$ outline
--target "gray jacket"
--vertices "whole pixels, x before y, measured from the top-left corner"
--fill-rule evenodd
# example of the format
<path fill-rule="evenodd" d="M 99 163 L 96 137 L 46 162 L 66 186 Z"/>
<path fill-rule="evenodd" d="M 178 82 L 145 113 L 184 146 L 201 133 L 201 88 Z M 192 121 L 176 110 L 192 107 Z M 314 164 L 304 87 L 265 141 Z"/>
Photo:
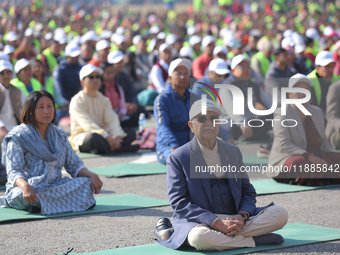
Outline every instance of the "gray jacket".
<path fill-rule="evenodd" d="M 270 153 L 269 160 L 269 166 L 283 166 L 285 162 L 289 157 L 298 155 L 302 155 L 306 152 L 307 143 L 306 136 L 301 118 L 300 117 L 298 109 L 291 105 L 287 105 L 287 110 L 286 115 L 281 115 L 281 108 L 277 109 L 274 114 L 274 119 L 278 119 L 280 121 L 273 121 L 274 123 L 273 129 L 274 133 L 274 139 L 272 148 Z M 324 122 L 324 117 L 321 109 L 313 105 L 307 104 L 306 107 L 308 111 L 312 114 L 311 116 L 320 136 L 323 138 L 323 142 L 321 146 L 321 150 L 326 152 L 333 150 L 327 139 L 325 135 Z M 288 121 L 289 118 L 297 121 L 297 125 L 294 127 L 283 127 L 281 123 L 284 119 L 288 119 L 283 124 L 287 126 L 293 126 L 295 123 L 292 121 Z M 277 176 L 280 172 L 274 172 L 270 173 L 267 173 L 268 176 L 273 177 Z"/>
<path fill-rule="evenodd" d="M 340 81 L 338 81 L 330 86 L 327 94 L 326 101 L 326 118 L 327 122 L 326 131 L 326 137 L 330 140 L 331 135 L 335 132 L 339 132 L 340 130 Z M 335 147 L 331 140 L 330 142 L 334 148 Z"/>

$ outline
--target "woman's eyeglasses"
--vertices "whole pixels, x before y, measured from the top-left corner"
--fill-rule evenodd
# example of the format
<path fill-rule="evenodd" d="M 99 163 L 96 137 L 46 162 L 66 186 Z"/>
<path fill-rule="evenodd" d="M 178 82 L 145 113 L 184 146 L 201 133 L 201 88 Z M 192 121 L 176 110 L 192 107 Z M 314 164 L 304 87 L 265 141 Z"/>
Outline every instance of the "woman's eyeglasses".
<path fill-rule="evenodd" d="M 213 115 L 209 117 L 205 116 L 201 116 L 197 118 L 196 118 L 199 123 L 204 123 L 206 122 L 208 118 L 212 121 L 210 122 L 214 122 L 214 120 L 219 119 L 219 117 L 215 115 Z"/>

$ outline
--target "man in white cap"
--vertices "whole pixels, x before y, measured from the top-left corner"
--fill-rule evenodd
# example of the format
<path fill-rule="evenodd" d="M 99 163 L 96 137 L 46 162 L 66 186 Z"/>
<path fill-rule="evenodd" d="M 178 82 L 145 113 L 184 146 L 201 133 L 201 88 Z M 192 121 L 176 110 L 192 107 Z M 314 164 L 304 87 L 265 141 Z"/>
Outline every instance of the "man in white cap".
<path fill-rule="evenodd" d="M 11 129 L 20 123 L 20 113 L 24 104 L 26 97 L 24 93 L 18 88 L 10 84 L 13 74 L 13 68 L 10 62 L 5 60 L 1 60 L 0 63 L 0 142 Z M 5 167 L 1 163 L 1 145 L 0 148 L 0 185 L 5 185 L 7 177 Z"/>
<path fill-rule="evenodd" d="M 243 247 L 255 247 L 259 245 L 281 244 L 285 241 L 281 235 L 270 233 L 284 227 L 288 219 L 288 213 L 284 207 L 271 204 L 265 207 L 256 207 L 256 192 L 250 181 L 246 172 L 242 171 L 242 155 L 238 147 L 216 138 L 219 132 L 220 125 L 214 125 L 214 120 L 221 116 L 222 112 L 210 99 L 206 101 L 206 114 L 202 113 L 202 100 L 194 102 L 190 109 L 188 125 L 194 135 L 193 139 L 170 154 L 167 160 L 167 172 L 166 181 L 168 192 L 169 202 L 174 211 L 172 219 L 173 228 L 159 230 L 156 226 L 155 235 L 160 244 L 172 249 L 181 249 L 185 243 L 198 250 L 204 251 L 233 249 Z M 228 171 L 228 167 L 232 167 L 234 171 Z"/>
<path fill-rule="evenodd" d="M 334 74 L 335 61 L 332 55 L 329 51 L 322 51 L 316 56 L 315 63 L 315 69 L 311 73 L 306 76 L 311 79 L 312 83 L 312 88 L 311 92 L 312 94 L 311 103 L 321 108 L 325 114 L 326 110 L 326 98 L 330 85 L 338 81 L 339 77 Z"/>
<path fill-rule="evenodd" d="M 80 47 L 76 44 L 72 43 L 66 46 L 65 51 L 66 59 L 63 59 L 60 63 L 54 70 L 52 75 L 53 81 L 55 87 L 61 94 L 63 98 L 69 102 L 74 95 L 78 93 L 81 89 L 81 85 L 79 79 L 79 73 L 82 67 L 78 60 L 81 52 Z"/>
<path fill-rule="evenodd" d="M 37 60 L 38 58 L 43 63 L 44 69 L 44 73 L 47 75 L 51 75 L 53 71 L 53 70 L 58 64 L 58 58 L 60 57 L 60 53 L 62 49 L 62 45 L 60 42 L 64 43 L 62 42 L 59 34 L 55 36 L 50 46 L 44 50 L 43 49 L 42 53 L 37 56 Z"/>
<path fill-rule="evenodd" d="M 103 63 L 108 63 L 107 58 L 111 48 L 110 44 L 107 40 L 103 39 L 99 41 L 98 41 L 96 45 L 96 48 L 97 54 L 93 56 L 93 58 L 88 63 L 88 64 L 92 64 L 98 67 Z"/>
<path fill-rule="evenodd" d="M 81 68 L 78 76 L 82 85 L 83 89 L 73 97 L 70 103 L 71 129 L 71 135 L 69 140 L 74 150 L 78 152 L 89 152 L 95 154 L 107 154 L 116 153 L 127 149 L 137 151 L 140 146 L 130 146 L 131 142 L 135 140 L 136 135 L 135 131 L 124 132 L 124 131 L 120 125 L 119 117 L 112 108 L 110 100 L 101 93 L 98 90 L 101 84 L 100 78 L 103 73 L 102 69 L 90 64 L 89 64 Z"/>
<path fill-rule="evenodd" d="M 14 66 L 17 61 L 18 60 L 14 59 L 14 55 L 15 49 L 13 46 L 8 44 L 8 46 L 7 44 L 4 48 L 4 53 L 8 55 L 9 56 L 9 60 Z"/>
<path fill-rule="evenodd" d="M 126 37 L 123 35 L 117 34 L 113 34 L 111 38 L 111 41 L 115 44 L 119 51 L 123 52 L 125 55 L 127 46 Z"/>
<path fill-rule="evenodd" d="M 204 77 L 204 73 L 206 69 L 209 65 L 211 60 L 213 59 L 213 51 L 215 47 L 215 43 L 216 39 L 212 36 L 210 35 L 203 38 L 202 43 L 203 54 L 195 59 L 193 62 L 193 75 L 196 79 L 200 79 Z"/>
<path fill-rule="evenodd" d="M 34 91 L 38 91 L 42 89 L 41 83 L 37 80 L 33 78 L 32 77 L 32 69 L 29 61 L 28 60 L 23 58 L 23 59 L 18 60 L 14 68 L 17 78 L 12 79 L 10 83 L 14 86 L 22 90 L 25 95 L 28 96 L 30 92 Z"/>
<path fill-rule="evenodd" d="M 160 60 L 153 66 L 150 72 L 150 79 L 152 88 L 157 90 L 158 93 L 161 93 L 164 88 L 168 85 L 168 74 L 169 64 L 170 64 L 172 60 L 172 56 L 171 52 L 172 48 L 171 46 L 165 43 L 159 46 L 159 56 Z"/>
<path fill-rule="evenodd" d="M 201 37 L 197 35 L 193 35 L 191 38 L 190 36 L 189 43 L 191 47 L 194 51 L 194 58 L 196 58 L 202 54 L 201 49 L 201 45 L 202 39 Z"/>
<path fill-rule="evenodd" d="M 190 76 L 192 65 L 191 60 L 179 58 L 173 61 L 172 61 L 169 67 L 168 73 L 171 86 L 166 87 L 156 98 L 154 102 L 154 115 L 156 119 L 157 129 L 157 137 L 156 146 L 157 158 L 160 163 L 165 164 L 167 156 L 178 147 L 189 141 L 189 127 L 187 126 L 188 116 L 188 110 L 190 107 L 190 94 L 189 90 Z"/>
<path fill-rule="evenodd" d="M 249 109 L 245 103 L 244 115 L 234 115 L 233 102 L 233 97 L 231 92 L 229 89 L 221 88 L 219 90 L 219 94 L 222 101 L 222 104 L 226 114 L 226 118 L 230 118 L 234 124 L 231 127 L 230 122 L 226 126 L 233 136 L 235 140 L 264 140 L 269 138 L 267 133 L 271 128 L 271 123 L 266 121 L 262 127 L 251 128 L 248 124 L 249 119 L 256 119 L 256 117 Z M 266 109 L 270 109 L 272 105 L 272 100 L 263 90 L 258 82 L 252 76 L 250 65 L 250 59 L 240 54 L 233 58 L 231 65 L 231 70 L 232 74 L 225 80 L 224 79 L 223 84 L 230 84 L 239 88 L 243 93 L 245 101 L 248 97 L 252 96 L 254 106 L 258 103 L 262 104 Z M 253 87 L 252 95 L 248 95 L 248 88 Z M 264 120 L 269 118 L 269 116 L 260 116 Z"/>
<path fill-rule="evenodd" d="M 311 60 L 306 56 L 305 52 L 306 48 L 305 45 L 301 44 L 296 44 L 294 47 L 295 58 L 294 63 L 294 67 L 298 73 L 301 73 L 305 75 L 309 74 L 314 68 L 314 66 Z"/>
<path fill-rule="evenodd" d="M 6 40 L 8 45 L 12 45 L 15 49 L 19 46 L 18 36 L 17 33 L 13 32 L 15 31 L 12 31 L 8 32 L 8 33 L 6 37 Z"/>

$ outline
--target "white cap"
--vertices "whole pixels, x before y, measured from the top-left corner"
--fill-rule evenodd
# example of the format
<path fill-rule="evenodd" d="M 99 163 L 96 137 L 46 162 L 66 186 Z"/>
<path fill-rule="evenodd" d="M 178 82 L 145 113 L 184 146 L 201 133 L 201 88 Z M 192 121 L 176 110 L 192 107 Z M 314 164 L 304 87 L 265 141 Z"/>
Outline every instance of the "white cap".
<path fill-rule="evenodd" d="M 24 68 L 30 64 L 30 63 L 27 59 L 23 58 L 19 60 L 18 60 L 16 64 L 15 65 L 14 69 L 16 74 L 18 73 Z"/>
<path fill-rule="evenodd" d="M 168 72 L 169 76 L 171 76 L 176 68 L 180 66 L 184 66 L 185 67 L 188 69 L 188 72 L 191 72 L 192 66 L 192 62 L 190 60 L 183 58 L 179 58 L 171 62 L 169 68 Z"/>
<path fill-rule="evenodd" d="M 17 32 L 16 34 L 14 31 L 11 31 L 7 34 L 6 39 L 6 40 L 10 42 L 13 41 L 17 40 L 18 38 Z"/>
<path fill-rule="evenodd" d="M 334 31 L 335 30 L 331 27 L 330 26 L 326 26 L 323 31 L 323 35 L 326 36 L 327 36 L 331 35 Z"/>
<path fill-rule="evenodd" d="M 223 43 L 225 46 L 232 47 L 234 43 L 236 40 L 237 39 L 233 36 L 228 34 L 223 38 Z"/>
<path fill-rule="evenodd" d="M 132 41 L 133 45 L 137 45 L 140 41 L 142 38 L 142 36 L 141 35 L 137 35 L 135 36 L 134 36 Z"/>
<path fill-rule="evenodd" d="M 190 36 L 194 35 L 197 31 L 198 30 L 194 27 L 196 26 L 191 26 L 187 28 L 187 34 Z"/>
<path fill-rule="evenodd" d="M 2 72 L 4 70 L 9 70 L 13 72 L 13 67 L 11 63 L 12 62 L 10 62 L 7 60 L 0 60 L 0 72 Z"/>
<path fill-rule="evenodd" d="M 183 47 L 180 51 L 179 53 L 180 57 L 188 57 L 192 59 L 194 59 L 194 52 L 192 48 L 190 47 Z"/>
<path fill-rule="evenodd" d="M 112 32 L 108 30 L 103 30 L 100 35 L 99 37 L 102 39 L 108 39 L 112 36 Z"/>
<path fill-rule="evenodd" d="M 313 39 L 314 40 L 319 40 L 320 38 L 318 31 L 314 28 L 308 28 L 306 31 L 306 36 Z"/>
<path fill-rule="evenodd" d="M 58 42 L 60 44 L 65 44 L 67 42 L 67 38 L 65 34 L 66 33 L 56 33 L 54 36 L 54 41 Z"/>
<path fill-rule="evenodd" d="M 164 32 L 160 32 L 159 34 L 158 32 L 157 39 L 165 39 L 166 37 L 166 33 Z"/>
<path fill-rule="evenodd" d="M 79 73 L 79 77 L 81 81 L 82 80 L 89 75 L 94 72 L 96 72 L 100 75 L 104 74 L 103 73 L 103 70 L 100 68 L 96 66 L 91 64 L 86 64 L 88 65 L 83 66 Z"/>
<path fill-rule="evenodd" d="M 304 44 L 304 40 L 302 36 L 298 34 L 297 35 L 293 36 L 295 35 L 292 36 L 293 42 L 294 40 L 295 45 L 298 44 Z"/>
<path fill-rule="evenodd" d="M 165 49 L 170 48 L 168 49 L 172 49 L 172 46 L 166 43 L 164 43 L 160 45 L 159 49 L 159 53 L 162 53 Z"/>
<path fill-rule="evenodd" d="M 4 51 L 0 51 L 0 60 L 2 60 L 9 61 L 9 57 Z"/>
<path fill-rule="evenodd" d="M 120 27 L 117 28 L 115 32 L 115 33 L 120 34 L 122 34 L 120 35 L 124 34 L 125 28 L 120 26 Z"/>
<path fill-rule="evenodd" d="M 230 29 L 226 28 L 222 28 L 219 33 L 219 37 L 222 38 L 224 38 L 226 35 L 231 36 L 232 36 L 232 31 Z"/>
<path fill-rule="evenodd" d="M 123 52 L 119 51 L 111 51 L 113 52 L 109 53 L 108 58 L 107 56 L 108 63 L 113 64 L 115 64 L 119 62 L 123 59 L 124 59 L 124 55 Z"/>
<path fill-rule="evenodd" d="M 59 27 L 55 29 L 54 34 L 56 34 L 60 33 L 61 34 L 65 34 L 65 32 L 63 28 L 61 27 Z"/>
<path fill-rule="evenodd" d="M 226 54 L 228 54 L 228 51 L 225 47 L 221 46 L 217 46 L 214 48 L 213 55 L 214 56 L 215 56 L 219 53 L 222 52 Z"/>
<path fill-rule="evenodd" d="M 250 64 L 250 59 L 247 57 L 241 54 L 240 54 L 236 56 L 232 59 L 231 66 L 231 68 L 232 70 L 236 68 L 238 64 L 239 65 L 242 61 L 248 61 Z"/>
<path fill-rule="evenodd" d="M 6 45 L 4 48 L 4 53 L 7 54 L 14 53 L 15 52 L 15 48 L 11 45 Z"/>
<path fill-rule="evenodd" d="M 320 51 L 322 52 L 318 53 L 315 59 L 315 66 L 325 66 L 331 63 L 335 63 L 335 59 L 334 61 L 332 54 L 328 51 Z"/>
<path fill-rule="evenodd" d="M 47 41 L 51 40 L 53 36 L 54 35 L 50 32 L 49 32 L 45 34 L 44 39 Z"/>
<path fill-rule="evenodd" d="M 291 47 L 294 47 L 295 43 L 291 37 L 287 37 L 283 39 L 281 43 L 281 47 L 286 50 L 287 50 Z"/>
<path fill-rule="evenodd" d="M 74 36 L 71 41 L 71 43 L 73 43 L 79 45 L 81 44 L 81 36 L 77 35 L 79 36 Z"/>
<path fill-rule="evenodd" d="M 211 61 L 209 65 L 209 71 L 212 71 L 218 74 L 219 75 L 224 75 L 231 72 L 230 71 L 228 68 L 225 60 L 218 58 L 216 58 Z"/>
<path fill-rule="evenodd" d="M 98 41 L 96 45 L 96 50 L 97 52 L 105 49 L 110 47 L 110 44 L 107 40 L 103 39 L 99 41 Z"/>
<path fill-rule="evenodd" d="M 27 37 L 32 36 L 34 32 L 34 29 L 30 27 L 26 29 L 24 34 L 26 38 Z"/>
<path fill-rule="evenodd" d="M 95 31 L 91 30 L 92 31 L 89 31 L 82 36 L 81 39 L 81 44 L 83 44 L 87 41 L 98 41 L 99 37 L 97 35 Z"/>
<path fill-rule="evenodd" d="M 299 54 L 305 50 L 306 48 L 304 45 L 300 44 L 296 44 L 294 48 L 294 52 L 295 54 Z"/>
<path fill-rule="evenodd" d="M 293 33 L 294 32 L 290 29 L 286 29 L 288 30 L 285 30 L 283 34 L 284 38 L 290 37 Z"/>
<path fill-rule="evenodd" d="M 213 36 L 209 35 L 207 36 L 205 36 L 202 40 L 202 47 L 203 51 L 210 43 L 217 41 L 216 40 Z"/>
<path fill-rule="evenodd" d="M 191 37 L 190 36 L 189 42 L 190 46 L 193 46 L 201 42 L 202 40 L 200 36 L 194 35 Z"/>
<path fill-rule="evenodd" d="M 296 74 L 291 77 L 290 77 L 288 86 L 289 88 L 293 88 L 296 84 L 300 82 L 304 82 L 308 84 L 311 88 L 312 84 L 311 80 L 307 78 L 307 76 L 300 73 L 298 73 Z"/>
<path fill-rule="evenodd" d="M 160 30 L 158 26 L 152 26 L 149 31 L 151 35 L 152 34 L 157 34 Z"/>
<path fill-rule="evenodd" d="M 173 34 L 168 34 L 170 35 L 166 36 L 165 42 L 170 45 L 172 45 L 177 40 L 177 36 Z"/>
<path fill-rule="evenodd" d="M 71 57 L 76 57 L 80 55 L 81 54 L 81 50 L 78 44 L 72 43 L 68 44 L 65 48 L 65 55 Z"/>
<path fill-rule="evenodd" d="M 202 109 L 202 99 L 198 99 L 200 100 L 195 101 L 192 105 L 189 112 L 189 119 L 191 120 L 195 117 L 201 113 Z M 222 113 L 221 109 L 216 106 L 212 100 L 208 99 L 207 98 L 206 103 L 207 111 L 211 111 L 215 112 L 219 117 L 220 115 L 221 117 Z"/>

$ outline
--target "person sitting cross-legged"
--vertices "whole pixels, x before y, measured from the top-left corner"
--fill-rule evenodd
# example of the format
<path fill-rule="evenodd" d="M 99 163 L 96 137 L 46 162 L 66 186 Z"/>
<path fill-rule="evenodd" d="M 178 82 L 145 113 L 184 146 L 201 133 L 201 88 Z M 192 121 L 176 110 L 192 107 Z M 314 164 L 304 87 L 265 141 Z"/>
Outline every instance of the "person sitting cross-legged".
<path fill-rule="evenodd" d="M 256 192 L 249 180 L 247 173 L 241 170 L 243 165 L 241 152 L 238 147 L 216 138 L 219 132 L 219 125 L 213 125 L 213 121 L 223 113 L 210 99 L 206 101 L 206 115 L 201 114 L 202 100 L 198 100 L 190 107 L 188 124 L 194 135 L 192 140 L 170 154 L 167 160 L 167 172 L 166 181 L 169 200 L 174 213 L 172 219 L 173 229 L 166 218 L 158 220 L 155 236 L 161 245 L 174 249 L 179 249 L 186 245 L 193 247 L 199 250 L 222 250 L 270 244 L 281 244 L 285 241 L 281 235 L 270 233 L 284 227 L 287 222 L 288 216 L 286 209 L 281 206 L 276 206 L 272 203 L 265 207 L 256 207 Z M 213 167 L 218 170 L 218 167 L 231 166 L 236 171 L 201 171 L 196 169 L 208 169 Z M 169 225 L 168 229 L 163 227 Z"/>
<path fill-rule="evenodd" d="M 69 140 L 74 150 L 82 152 L 89 152 L 95 154 L 109 154 L 121 152 L 134 152 L 139 149 L 139 145 L 130 145 L 136 139 L 136 133 L 134 129 L 128 128 L 122 129 L 117 113 L 112 108 L 110 100 L 101 93 L 98 90 L 101 84 L 100 77 L 103 73 L 102 69 L 90 64 L 88 64 L 81 69 L 79 75 L 83 90 L 81 91 L 73 97 L 70 103 L 71 133 Z"/>

